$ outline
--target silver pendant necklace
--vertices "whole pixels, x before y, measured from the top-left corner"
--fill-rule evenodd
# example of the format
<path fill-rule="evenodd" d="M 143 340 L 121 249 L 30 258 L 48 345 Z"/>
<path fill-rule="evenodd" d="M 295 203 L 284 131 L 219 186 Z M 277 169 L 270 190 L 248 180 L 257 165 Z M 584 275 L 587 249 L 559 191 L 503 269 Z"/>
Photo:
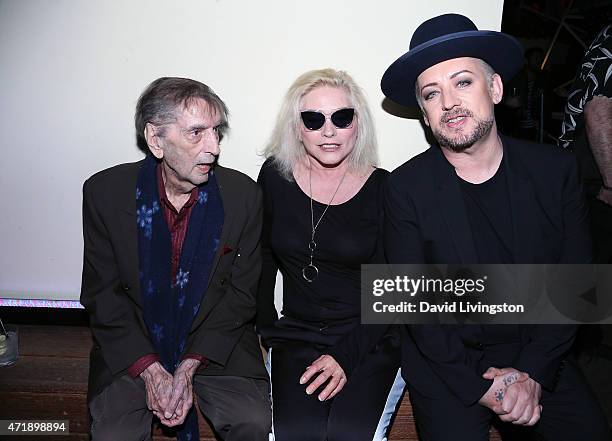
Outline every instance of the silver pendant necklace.
<path fill-rule="evenodd" d="M 308 246 L 310 253 L 310 260 L 309 264 L 302 268 L 302 275 L 305 280 L 310 283 L 314 281 L 318 277 L 319 271 L 317 267 L 313 263 L 314 252 L 317 246 L 315 239 L 316 230 L 321 222 L 326 213 L 333 201 L 340 187 L 343 182 L 348 171 L 348 167 L 345 171 L 337 187 L 320 217 L 316 223 L 314 221 L 312 182 L 311 164 L 309 164 L 309 179 L 310 201 L 311 223 L 311 237 Z"/>

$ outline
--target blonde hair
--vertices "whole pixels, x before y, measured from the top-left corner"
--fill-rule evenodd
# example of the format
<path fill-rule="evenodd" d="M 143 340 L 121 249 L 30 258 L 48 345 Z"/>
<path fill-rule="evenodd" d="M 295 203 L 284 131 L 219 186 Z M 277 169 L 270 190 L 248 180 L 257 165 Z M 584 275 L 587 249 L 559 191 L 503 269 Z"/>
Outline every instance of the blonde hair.
<path fill-rule="evenodd" d="M 373 119 L 363 92 L 348 73 L 329 68 L 309 71 L 298 77 L 290 87 L 285 95 L 270 138 L 263 152 L 263 156 L 267 158 L 273 158 L 273 162 L 283 177 L 289 181 L 293 180 L 293 167 L 307 156 L 300 138 L 301 121 L 300 106 L 303 97 L 317 87 L 326 86 L 344 89 L 348 96 L 351 106 L 355 108 L 355 115 L 357 123 L 357 134 L 354 148 L 347 159 L 350 170 L 357 172 L 364 171 L 378 164 L 377 142 Z"/>

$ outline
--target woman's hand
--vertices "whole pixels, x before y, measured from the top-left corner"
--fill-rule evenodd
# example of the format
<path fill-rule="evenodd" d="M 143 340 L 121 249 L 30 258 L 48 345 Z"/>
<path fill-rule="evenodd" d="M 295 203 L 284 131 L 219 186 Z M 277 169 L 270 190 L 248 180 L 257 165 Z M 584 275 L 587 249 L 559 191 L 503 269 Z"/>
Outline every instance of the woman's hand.
<path fill-rule="evenodd" d="M 306 389 L 306 393 L 310 395 L 318 389 L 323 384 L 328 380 L 328 384 L 318 396 L 319 401 L 329 400 L 341 391 L 347 381 L 346 376 L 342 368 L 332 356 L 326 354 L 321 356 L 310 365 L 306 369 L 299 382 L 301 384 L 305 384 L 312 380 Z"/>

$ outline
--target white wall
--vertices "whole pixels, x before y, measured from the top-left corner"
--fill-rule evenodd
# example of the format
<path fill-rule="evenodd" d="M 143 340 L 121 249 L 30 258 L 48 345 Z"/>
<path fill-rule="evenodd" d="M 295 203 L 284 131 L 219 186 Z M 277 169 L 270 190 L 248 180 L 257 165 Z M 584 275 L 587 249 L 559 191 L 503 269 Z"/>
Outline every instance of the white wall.
<path fill-rule="evenodd" d="M 0 297 L 78 299 L 82 258 L 81 213 L 81 184 L 90 174 L 114 164 L 139 159 L 132 120 L 135 101 L 146 85 L 159 76 L 186 76 L 208 84 L 229 104 L 232 132 L 222 145 L 222 163 L 256 177 L 262 160 L 257 154 L 266 141 L 284 91 L 298 75 L 312 68 L 332 67 L 348 71 L 366 91 L 376 119 L 383 167 L 392 169 L 427 147 L 419 122 L 396 117 L 383 110 L 379 81 L 386 67 L 407 49 L 413 30 L 425 19 L 446 12 L 458 12 L 470 16 L 481 29 L 500 29 L 503 0 L 460 1 L 284 0 L 255 1 L 221 0 L 162 1 L 0 0 L 0 198 Z"/>

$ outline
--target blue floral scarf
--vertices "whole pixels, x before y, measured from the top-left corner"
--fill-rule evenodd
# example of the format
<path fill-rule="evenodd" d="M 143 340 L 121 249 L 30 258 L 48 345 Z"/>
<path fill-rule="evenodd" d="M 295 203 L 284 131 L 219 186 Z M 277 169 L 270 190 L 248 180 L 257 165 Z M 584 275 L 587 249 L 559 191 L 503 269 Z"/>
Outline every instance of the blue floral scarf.
<path fill-rule="evenodd" d="M 140 280 L 144 318 L 153 344 L 162 361 L 164 368 L 173 375 L 185 351 L 185 345 L 190 328 L 203 300 L 219 240 L 224 219 L 222 200 L 214 173 L 210 171 L 208 181 L 200 186 L 198 198 L 192 209 L 175 279 L 171 281 L 171 237 L 160 204 L 156 171 L 157 161 L 152 155 L 147 155 L 139 171 L 136 193 Z M 192 408 L 183 425 L 178 428 L 178 440 L 199 440 L 197 412 Z"/>

